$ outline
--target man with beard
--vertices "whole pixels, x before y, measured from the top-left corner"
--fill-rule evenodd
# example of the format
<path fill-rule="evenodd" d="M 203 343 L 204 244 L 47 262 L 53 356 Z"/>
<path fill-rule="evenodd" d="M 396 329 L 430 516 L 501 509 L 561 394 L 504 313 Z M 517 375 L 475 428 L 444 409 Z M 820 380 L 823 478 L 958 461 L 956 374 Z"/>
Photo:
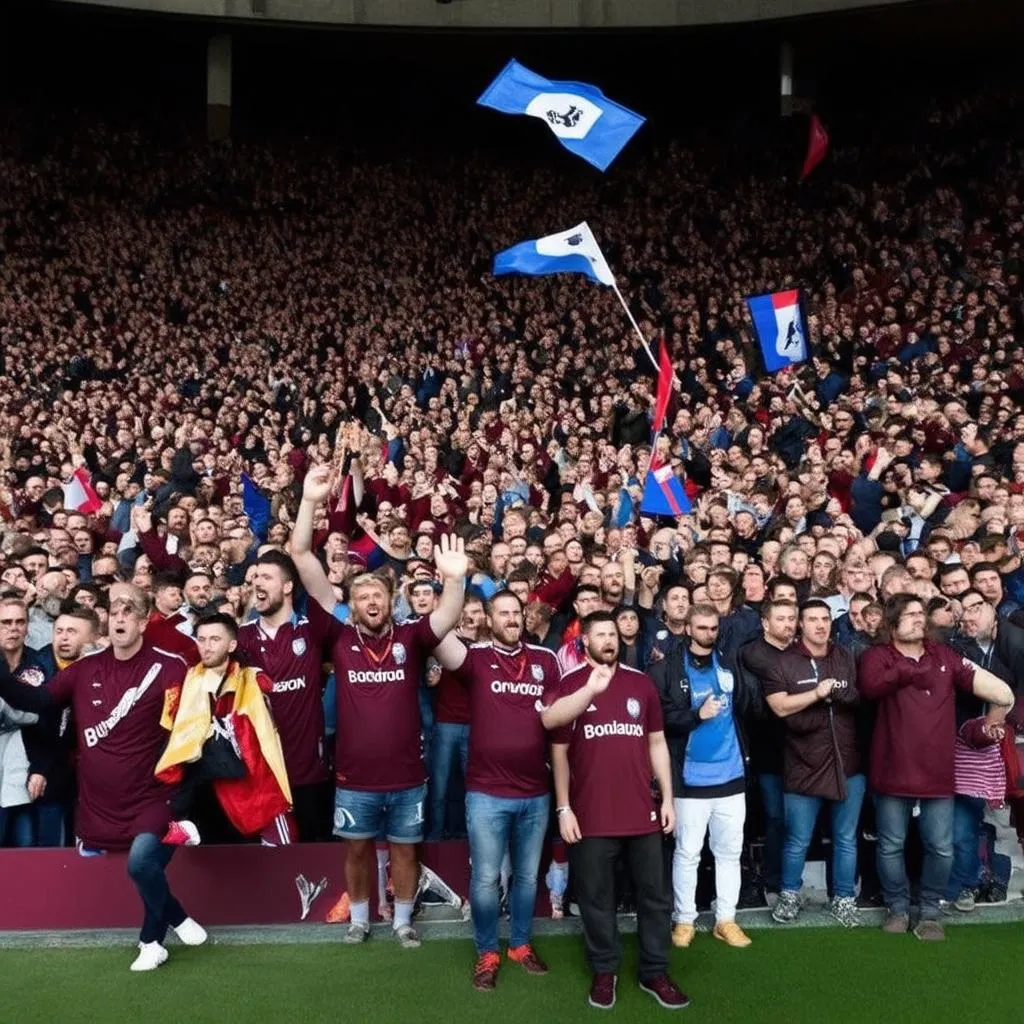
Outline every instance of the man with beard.
<path fill-rule="evenodd" d="M 870 756 L 870 784 L 875 793 L 878 871 L 889 912 L 881 929 L 892 935 L 909 931 L 910 888 L 903 856 L 907 833 L 915 803 L 919 807 L 918 826 L 925 852 L 921 876 L 921 919 L 913 933 L 923 941 L 942 941 L 945 936 L 940 919 L 940 901 L 944 899 L 953 860 L 956 725 L 955 694 L 959 689 L 990 704 L 985 723 L 989 730 L 1001 726 L 1014 702 L 1013 691 L 992 673 L 968 661 L 944 644 L 927 639 L 924 603 L 915 595 L 899 594 L 885 601 L 883 623 L 888 642 L 872 646 L 858 661 L 857 684 L 862 697 L 878 702 Z"/>
<path fill-rule="evenodd" d="M 193 633 L 198 620 L 208 611 L 212 611 L 211 604 L 213 597 L 213 581 L 211 575 L 204 570 L 196 570 L 191 572 L 186 576 L 182 590 L 187 605 L 189 616 L 189 620 Z"/>
<path fill-rule="evenodd" d="M 293 812 L 300 842 L 329 839 L 331 789 L 324 748 L 323 673 L 325 630 L 319 618 L 297 613 L 294 603 L 298 572 L 292 559 L 280 551 L 268 550 L 256 562 L 254 576 L 254 606 L 259 618 L 243 623 L 238 632 L 238 657 L 246 664 L 261 670 L 273 681 L 269 703 L 279 733 L 293 799 Z"/>
<path fill-rule="evenodd" d="M 540 860 L 550 812 L 550 779 L 547 762 L 549 741 L 539 712 L 553 700 L 560 677 L 555 657 L 546 649 L 523 644 L 523 606 L 516 594 L 506 591 L 497 593 L 488 603 L 487 622 L 492 641 L 467 647 L 454 633 L 447 636 L 436 653 L 445 669 L 456 674 L 468 689 L 470 710 L 469 755 L 466 783 L 466 805 L 472 870 L 470 898 L 477 953 L 473 984 L 480 991 L 494 989 L 500 964 L 498 937 L 500 867 L 507 848 L 510 852 L 512 868 L 508 957 L 531 974 L 545 974 L 548 968 L 533 951 L 530 940 Z"/>
<path fill-rule="evenodd" d="M 443 536 L 433 558 L 445 582 L 437 608 L 427 617 L 398 626 L 393 622 L 391 585 L 385 576 L 366 572 L 353 579 L 350 589 L 351 624 L 340 624 L 330 616 L 335 603 L 335 594 L 312 547 L 314 517 L 318 506 L 328 498 L 333 482 L 331 467 L 317 466 L 308 471 L 291 540 L 294 561 L 310 600 L 308 612 L 311 622 L 325 630 L 334 665 L 337 691 L 335 834 L 347 840 L 346 878 L 351 900 L 351 921 L 346 941 L 359 944 L 369 938 L 369 900 L 374 863 L 374 839 L 382 828 L 390 846 L 390 859 L 395 896 L 393 929 L 403 948 L 417 948 L 421 941 L 411 922 L 419 876 L 416 845 L 423 840 L 426 796 L 426 773 L 420 747 L 419 689 L 428 655 L 457 623 L 462 611 L 468 561 L 461 538 Z"/>
<path fill-rule="evenodd" d="M 670 756 L 665 739 L 659 695 L 649 676 L 618 663 L 619 639 L 613 614 L 595 611 L 583 623 L 587 662 L 562 678 L 560 698 L 542 712 L 543 725 L 552 731 L 552 756 L 560 836 L 571 846 L 571 867 L 576 883 L 588 963 L 593 976 L 588 1003 L 604 1010 L 614 1006 L 621 949 L 616 919 L 615 862 L 623 853 L 636 895 L 640 986 L 666 1008 L 683 1008 L 690 1001 L 667 974 L 672 903 L 665 872 L 662 834 L 672 835 L 675 822 Z M 660 804 L 651 792 L 654 777 L 660 789 Z"/>
<path fill-rule="evenodd" d="M 782 853 L 785 829 L 783 785 L 783 749 L 785 738 L 785 726 L 773 712 L 767 711 L 749 722 L 750 753 L 752 765 L 757 775 L 762 805 L 764 836 L 763 859 L 763 881 L 765 893 L 778 895 L 781 887 Z M 742 647 L 739 656 L 741 667 L 755 678 L 762 690 L 782 652 L 788 649 L 796 635 L 797 621 L 797 605 L 790 600 L 775 600 L 764 603 L 761 613 L 763 636 Z"/>
<path fill-rule="evenodd" d="M 153 771 L 167 738 L 160 717 L 175 701 L 187 669 L 183 659 L 143 643 L 143 629 L 149 610 L 146 595 L 130 584 L 113 584 L 109 596 L 109 649 L 81 660 L 55 676 L 46 687 L 23 686 L 0 663 L 0 697 L 13 707 L 39 714 L 70 706 L 77 735 L 79 789 L 75 815 L 80 847 L 87 851 L 128 850 L 127 869 L 144 905 L 144 919 L 139 939 L 139 955 L 130 967 L 134 971 L 154 970 L 169 958 L 163 942 L 169 927 L 189 946 L 204 943 L 207 932 L 189 917 L 170 892 L 165 871 L 176 847 L 162 842 L 171 820 L 169 800 L 173 790 L 156 779 Z"/>
<path fill-rule="evenodd" d="M 54 624 L 61 611 L 62 604 L 70 592 L 70 585 L 66 576 L 58 568 L 43 572 L 35 584 L 37 593 L 36 599 L 29 610 L 26 646 L 34 650 L 41 650 L 52 643 Z"/>

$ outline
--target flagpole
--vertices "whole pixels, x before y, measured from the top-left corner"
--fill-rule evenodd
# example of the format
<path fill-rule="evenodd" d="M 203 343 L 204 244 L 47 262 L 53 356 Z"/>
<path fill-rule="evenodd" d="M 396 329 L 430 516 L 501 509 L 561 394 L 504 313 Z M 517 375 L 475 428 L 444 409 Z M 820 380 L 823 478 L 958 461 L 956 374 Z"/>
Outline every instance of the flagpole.
<path fill-rule="evenodd" d="M 654 366 L 655 370 L 659 370 L 659 362 L 654 356 L 616 282 L 613 280 L 611 287 L 623 308 L 645 351 Z"/>

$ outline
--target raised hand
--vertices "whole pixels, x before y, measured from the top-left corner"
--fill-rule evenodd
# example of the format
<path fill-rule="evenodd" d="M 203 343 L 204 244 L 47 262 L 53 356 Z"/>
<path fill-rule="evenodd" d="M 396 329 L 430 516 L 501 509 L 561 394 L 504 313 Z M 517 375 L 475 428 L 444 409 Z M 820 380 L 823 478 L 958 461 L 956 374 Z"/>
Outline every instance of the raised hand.
<path fill-rule="evenodd" d="M 615 670 L 611 665 L 602 664 L 594 667 L 589 675 L 588 685 L 594 694 L 598 694 L 607 690 Z"/>
<path fill-rule="evenodd" d="M 468 571 L 469 561 L 466 553 L 463 539 L 452 534 L 440 536 L 440 544 L 435 546 L 434 553 L 434 562 L 439 573 L 447 579 L 456 580 L 464 579 Z"/>
<path fill-rule="evenodd" d="M 310 468 L 305 477 L 303 485 L 303 500 L 318 505 L 326 500 L 331 490 L 332 484 L 332 466 L 318 465 Z"/>

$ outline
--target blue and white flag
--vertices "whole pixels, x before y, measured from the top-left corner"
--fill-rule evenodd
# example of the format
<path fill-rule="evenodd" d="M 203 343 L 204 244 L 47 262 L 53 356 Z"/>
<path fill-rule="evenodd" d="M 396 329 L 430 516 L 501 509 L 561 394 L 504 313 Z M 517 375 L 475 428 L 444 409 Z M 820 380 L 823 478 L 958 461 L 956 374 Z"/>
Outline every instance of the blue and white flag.
<path fill-rule="evenodd" d="M 604 172 L 644 122 L 643 117 L 605 97 L 599 88 L 583 83 L 549 80 L 531 71 L 512 59 L 479 98 L 477 103 L 510 114 L 523 114 L 541 119 L 546 123 L 564 147 Z"/>
<path fill-rule="evenodd" d="M 798 289 L 747 298 L 747 303 L 763 358 L 766 371 L 772 373 L 808 359 L 808 332 Z"/>
<path fill-rule="evenodd" d="M 513 273 L 535 276 L 565 272 L 576 272 L 585 274 L 596 282 L 608 286 L 615 286 L 614 276 L 587 223 L 583 222 L 575 227 L 554 235 L 520 243 L 494 256 L 493 274 L 497 276 Z"/>

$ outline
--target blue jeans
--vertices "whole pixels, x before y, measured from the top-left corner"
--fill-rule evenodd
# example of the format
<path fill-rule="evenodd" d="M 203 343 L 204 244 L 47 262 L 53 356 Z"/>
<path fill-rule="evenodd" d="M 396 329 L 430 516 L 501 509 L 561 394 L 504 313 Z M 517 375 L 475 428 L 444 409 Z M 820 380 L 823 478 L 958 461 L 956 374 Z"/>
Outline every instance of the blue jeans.
<path fill-rule="evenodd" d="M 427 840 L 439 840 L 445 838 L 446 810 L 449 784 L 457 752 L 464 780 L 468 759 L 469 724 L 435 722 L 430 760 L 429 800 L 430 804 L 430 825 Z"/>
<path fill-rule="evenodd" d="M 938 920 L 940 915 L 939 901 L 945 897 L 953 860 L 953 838 L 954 798 L 925 798 L 920 800 L 919 830 L 924 850 L 921 880 L 921 919 Z M 881 794 L 877 794 L 875 800 L 877 836 L 877 859 L 879 876 L 886 902 L 892 913 L 909 914 L 910 892 L 904 856 L 905 842 L 915 799 Z"/>
<path fill-rule="evenodd" d="M 31 803 L 5 808 L 0 808 L 0 847 L 28 848 L 34 845 L 33 839 L 34 835 Z"/>
<path fill-rule="evenodd" d="M 379 838 L 395 844 L 417 844 L 422 842 L 427 788 L 426 783 L 406 789 L 386 791 L 369 791 L 335 788 L 334 834 L 342 838 L 356 840 Z"/>
<path fill-rule="evenodd" d="M 865 777 L 860 774 L 846 778 L 847 797 L 839 802 L 823 798 L 791 793 L 784 793 L 785 819 L 785 838 L 782 860 L 782 890 L 797 892 L 801 889 L 806 856 L 821 807 L 827 802 L 830 806 L 832 829 L 832 845 L 833 897 L 854 897 L 857 863 L 857 828 L 866 787 Z"/>
<path fill-rule="evenodd" d="M 499 886 L 500 868 L 506 849 L 510 848 L 512 875 L 509 902 L 510 923 L 509 944 L 512 949 L 529 942 L 536 898 L 538 875 L 543 845 L 549 821 L 550 795 L 518 799 L 493 797 L 479 792 L 469 792 L 465 798 L 471 861 L 470 899 L 475 941 L 478 954 L 498 951 Z"/>
<path fill-rule="evenodd" d="M 986 803 L 983 798 L 958 795 L 954 798 L 953 819 L 953 860 L 946 891 L 946 899 L 954 900 L 963 889 L 976 889 L 979 884 L 982 865 L 979 846 Z"/>
<path fill-rule="evenodd" d="M 428 777 L 431 769 L 431 757 L 435 724 L 434 695 L 433 690 L 424 683 L 419 686 L 419 702 L 421 722 L 421 743 Z"/>
<path fill-rule="evenodd" d="M 144 833 L 135 837 L 128 854 L 127 871 L 142 900 L 144 908 L 144 918 L 140 936 L 140 942 L 163 942 L 169 926 L 176 927 L 184 921 L 187 915 L 170 891 L 165 871 L 177 847 L 162 844 L 158 836 L 152 833 Z"/>
<path fill-rule="evenodd" d="M 764 834 L 763 861 L 763 881 L 765 889 L 770 892 L 779 892 L 781 885 L 782 852 L 785 832 L 785 816 L 782 779 L 780 775 L 761 773 L 758 778 L 762 803 Z"/>

